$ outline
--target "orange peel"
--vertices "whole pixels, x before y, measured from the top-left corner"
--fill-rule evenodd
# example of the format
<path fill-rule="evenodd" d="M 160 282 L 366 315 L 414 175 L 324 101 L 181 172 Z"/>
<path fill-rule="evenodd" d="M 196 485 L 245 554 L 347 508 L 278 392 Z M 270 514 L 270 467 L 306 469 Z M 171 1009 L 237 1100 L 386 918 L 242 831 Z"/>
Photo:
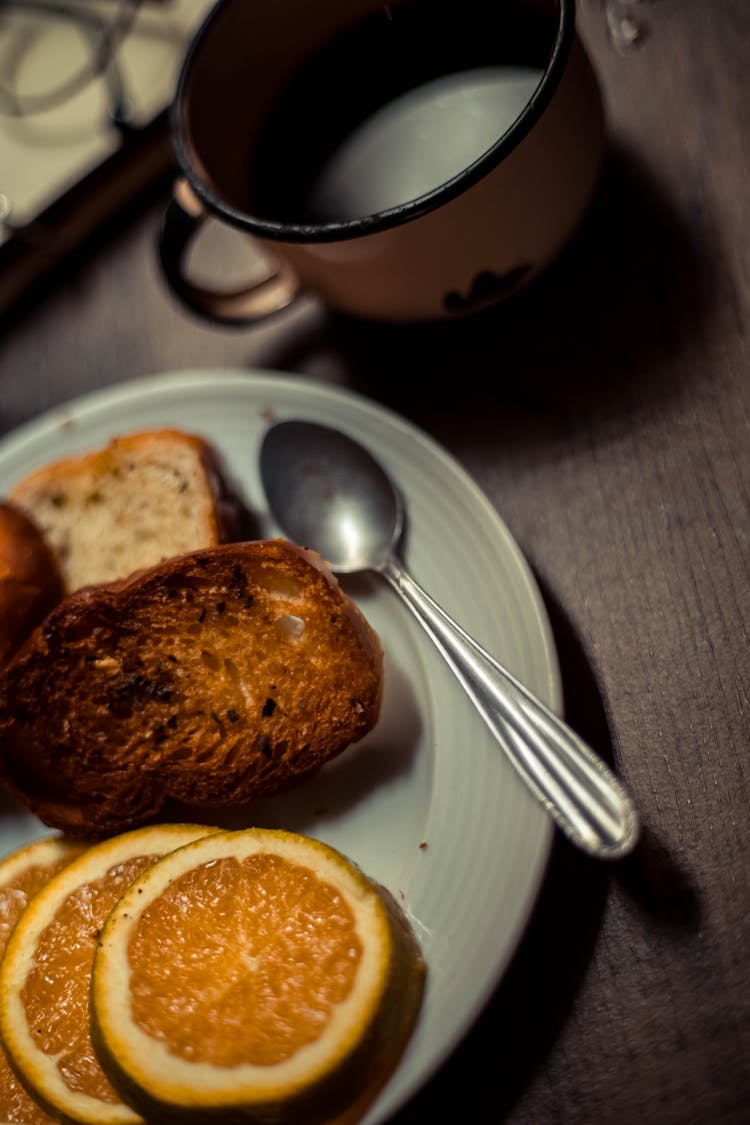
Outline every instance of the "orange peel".
<path fill-rule="evenodd" d="M 59 871 L 85 850 L 84 842 L 69 840 L 62 836 L 56 835 L 35 840 L 18 848 L 6 856 L 0 863 L 0 956 L 4 952 L 12 930 L 33 896 Z M 12 1068 L 4 1047 L 0 1050 L 0 1121 L 20 1123 L 24 1125 L 53 1125 L 54 1120 L 21 1083 Z"/>
<path fill-rule="evenodd" d="M 121 1097 L 148 1119 L 186 1123 L 224 1120 L 279 1125 L 358 1120 L 399 1062 L 417 1020 L 423 996 L 425 966 L 412 928 L 393 896 L 339 852 L 320 841 L 283 830 L 251 828 L 214 833 L 171 852 L 144 871 L 124 893 L 108 917 L 97 946 L 92 973 L 92 1035 L 102 1065 Z"/>
<path fill-rule="evenodd" d="M 204 826 L 170 824 L 139 829 L 92 845 L 50 879 L 29 902 L 10 935 L 0 969 L 0 1033 L 14 1070 L 52 1116 L 95 1125 L 136 1125 L 141 1121 L 136 1111 L 121 1102 L 100 1067 L 91 1043 L 89 1016 L 90 972 L 99 931 L 115 902 L 136 875 L 166 852 L 215 829 Z"/>

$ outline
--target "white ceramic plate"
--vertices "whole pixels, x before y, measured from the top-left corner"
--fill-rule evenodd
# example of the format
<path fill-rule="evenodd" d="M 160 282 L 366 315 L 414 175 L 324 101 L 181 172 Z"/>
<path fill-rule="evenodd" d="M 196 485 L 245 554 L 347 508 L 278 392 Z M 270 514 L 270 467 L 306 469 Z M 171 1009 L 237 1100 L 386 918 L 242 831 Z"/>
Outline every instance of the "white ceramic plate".
<path fill-rule="evenodd" d="M 400 1066 L 366 1118 L 367 1125 L 383 1122 L 427 1081 L 468 1030 L 493 991 L 519 941 L 537 895 L 551 843 L 551 823 L 526 792 L 428 638 L 381 579 L 368 574 L 342 582 L 380 634 L 386 656 L 383 710 L 375 731 L 322 770 L 316 780 L 283 797 L 263 800 L 232 815 L 231 824 L 276 824 L 316 836 L 342 850 L 393 891 L 414 923 L 428 966 L 428 984 L 421 1020 Z M 202 434 L 215 444 L 258 521 L 259 536 L 279 534 L 266 512 L 257 467 L 259 445 L 270 421 L 298 416 L 336 426 L 363 442 L 392 474 L 406 501 L 409 525 L 402 556 L 409 570 L 433 597 L 521 680 L 559 712 L 561 704 L 559 671 L 550 628 L 538 589 L 521 552 L 492 505 L 463 469 L 434 441 L 399 416 L 358 395 L 284 373 L 204 370 L 155 375 L 87 396 L 27 424 L 0 442 L 0 496 L 35 466 L 69 453 L 94 448 L 116 434 L 167 424 Z M 0 821 L 0 848 L 4 852 L 49 831 L 23 811 L 8 805 Z"/>

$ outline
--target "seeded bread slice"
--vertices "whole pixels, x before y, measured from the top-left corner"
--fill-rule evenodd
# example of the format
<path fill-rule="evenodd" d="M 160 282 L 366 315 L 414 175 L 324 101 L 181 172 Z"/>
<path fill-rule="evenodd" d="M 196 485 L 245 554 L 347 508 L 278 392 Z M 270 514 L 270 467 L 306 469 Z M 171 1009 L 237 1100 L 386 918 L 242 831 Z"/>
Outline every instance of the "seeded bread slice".
<path fill-rule="evenodd" d="M 228 544 L 178 557 L 117 583 L 84 589 L 66 598 L 42 623 L 0 676 L 0 757 L 7 786 L 47 824 L 72 834 L 98 837 L 156 819 L 168 797 L 195 807 L 241 804 L 299 783 L 370 730 L 379 716 L 384 660 L 378 636 L 318 555 L 278 539 Z"/>
<path fill-rule="evenodd" d="M 232 501 L 214 449 L 203 438 L 175 429 L 158 429 L 115 437 L 106 447 L 44 465 L 17 483 L 9 494 L 10 500 L 28 513 L 42 531 L 58 560 L 67 593 L 86 585 L 121 579 L 138 569 L 157 564 L 164 558 L 217 544 L 231 537 Z"/>

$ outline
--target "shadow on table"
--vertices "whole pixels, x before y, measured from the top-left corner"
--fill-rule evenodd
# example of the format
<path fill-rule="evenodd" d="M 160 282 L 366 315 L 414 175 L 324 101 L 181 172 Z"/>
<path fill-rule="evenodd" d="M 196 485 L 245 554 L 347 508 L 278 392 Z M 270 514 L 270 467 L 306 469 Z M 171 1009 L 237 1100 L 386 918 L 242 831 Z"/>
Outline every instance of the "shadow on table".
<path fill-rule="evenodd" d="M 569 430 L 583 411 L 623 408 L 629 397 L 642 406 L 669 388 L 670 382 L 683 376 L 674 360 L 688 334 L 699 335 L 711 311 L 718 257 L 709 257 L 706 231 L 687 225 L 633 153 L 614 147 L 608 158 L 596 198 L 581 229 L 557 263 L 527 289 L 502 304 L 468 318 L 425 325 L 377 325 L 334 316 L 320 318 L 307 333 L 292 338 L 288 349 L 276 341 L 265 361 L 280 370 L 317 370 L 316 355 L 333 348 L 347 366 L 346 376 L 358 390 L 426 424 L 443 412 L 461 412 L 499 402 L 527 415 L 548 418 Z"/>
<path fill-rule="evenodd" d="M 592 862 L 578 854 L 570 856 L 567 862 L 572 867 L 561 874 L 572 874 L 576 859 L 581 867 L 579 874 L 586 884 L 586 897 L 594 890 L 598 878 L 604 882 L 604 894 L 614 889 L 642 914 L 647 916 L 662 935 L 672 930 L 683 933 L 696 928 L 701 922 L 700 902 L 697 890 L 687 873 L 672 855 L 657 831 L 644 819 L 644 810 L 640 808 L 641 832 L 638 844 L 630 855 L 615 864 L 595 864 L 595 870 L 591 871 Z M 541 577 L 535 573 L 552 629 L 561 669 L 565 719 L 618 774 L 620 765 L 615 760 L 608 722 L 594 672 L 572 623 Z M 562 840 L 557 849 L 562 851 Z"/>
<path fill-rule="evenodd" d="M 618 863 L 610 864 L 588 858 L 557 833 L 540 894 L 523 938 L 501 982 L 475 1025 L 434 1079 L 392 1119 L 391 1125 L 420 1125 L 424 1121 L 470 1112 L 473 1121 L 502 1121 L 542 1067 L 565 1026 L 594 955 L 610 897 L 616 894 L 626 911 L 644 913 L 658 932 L 692 929 L 701 921 L 697 894 L 656 834 L 646 826 L 634 853 Z M 566 720 L 616 770 L 607 718 L 593 671 L 575 630 L 563 610 L 540 581 L 561 665 Z"/>

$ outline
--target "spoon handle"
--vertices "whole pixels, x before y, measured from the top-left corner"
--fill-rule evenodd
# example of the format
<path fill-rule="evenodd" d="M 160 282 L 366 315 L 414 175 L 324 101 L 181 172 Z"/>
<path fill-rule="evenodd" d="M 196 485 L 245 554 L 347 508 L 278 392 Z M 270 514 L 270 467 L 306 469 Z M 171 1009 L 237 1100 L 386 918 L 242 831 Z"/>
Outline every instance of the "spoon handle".
<path fill-rule="evenodd" d="M 585 852 L 602 859 L 616 859 L 632 851 L 640 830 L 636 810 L 624 786 L 589 746 L 570 728 L 468 635 L 418 584 L 393 557 L 385 563 L 380 571 L 425 629 L 465 689 L 483 719 L 524 781 L 567 837 Z"/>

